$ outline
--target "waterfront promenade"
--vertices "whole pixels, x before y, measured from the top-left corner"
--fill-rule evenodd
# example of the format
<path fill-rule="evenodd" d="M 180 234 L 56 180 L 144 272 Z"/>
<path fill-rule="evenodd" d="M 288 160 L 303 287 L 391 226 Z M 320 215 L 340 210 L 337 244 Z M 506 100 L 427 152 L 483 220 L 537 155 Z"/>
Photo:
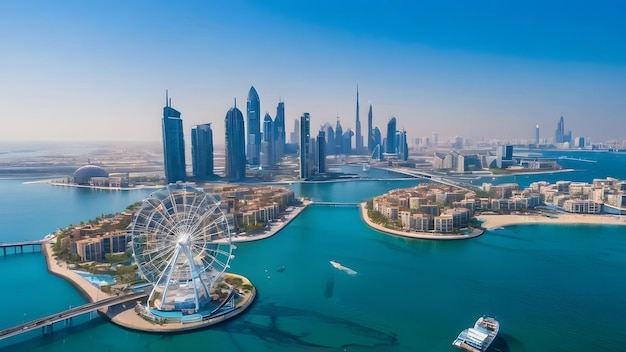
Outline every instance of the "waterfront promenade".
<path fill-rule="evenodd" d="M 549 217 L 541 214 L 499 215 L 477 215 L 477 218 L 483 222 L 482 227 L 486 229 L 491 229 L 514 225 L 537 224 L 551 224 L 572 225 L 576 224 L 603 225 L 626 225 L 626 216 L 608 215 L 584 214 L 559 213 L 556 217 Z"/>
<path fill-rule="evenodd" d="M 416 239 L 433 240 L 457 240 L 473 238 L 482 235 L 484 231 L 481 229 L 473 229 L 472 233 L 460 235 L 417 232 L 412 231 L 410 232 L 390 229 L 375 223 L 370 220 L 368 215 L 366 203 L 361 203 L 360 208 L 361 212 L 361 216 L 367 225 L 377 231 L 392 235 Z"/>

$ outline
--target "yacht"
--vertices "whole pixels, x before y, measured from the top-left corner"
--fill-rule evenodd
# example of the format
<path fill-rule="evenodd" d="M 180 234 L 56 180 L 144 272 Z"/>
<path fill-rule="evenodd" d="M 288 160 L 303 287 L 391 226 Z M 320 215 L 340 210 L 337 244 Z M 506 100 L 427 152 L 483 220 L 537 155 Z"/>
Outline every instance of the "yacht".
<path fill-rule="evenodd" d="M 499 330 L 499 323 L 494 317 L 480 317 L 476 322 L 473 328 L 464 329 L 453 342 L 453 345 L 461 349 L 472 352 L 483 352 L 487 350 L 497 335 Z"/>

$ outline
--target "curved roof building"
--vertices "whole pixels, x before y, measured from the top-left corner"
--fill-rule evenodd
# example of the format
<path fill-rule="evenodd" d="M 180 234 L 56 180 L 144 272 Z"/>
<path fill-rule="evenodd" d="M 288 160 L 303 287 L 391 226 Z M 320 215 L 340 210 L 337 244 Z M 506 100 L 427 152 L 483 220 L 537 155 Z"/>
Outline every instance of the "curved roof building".
<path fill-rule="evenodd" d="M 92 177 L 108 177 L 109 175 L 107 171 L 97 165 L 93 165 L 89 164 L 81 167 L 76 170 L 73 175 L 74 182 L 78 184 L 89 184 Z"/>

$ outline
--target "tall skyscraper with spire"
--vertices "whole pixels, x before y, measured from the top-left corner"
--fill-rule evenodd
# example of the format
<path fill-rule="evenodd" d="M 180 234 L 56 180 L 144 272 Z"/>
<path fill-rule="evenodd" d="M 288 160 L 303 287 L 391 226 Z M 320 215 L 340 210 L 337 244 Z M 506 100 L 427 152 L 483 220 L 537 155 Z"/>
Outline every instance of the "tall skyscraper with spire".
<path fill-rule="evenodd" d="M 168 96 L 168 92 L 166 90 L 166 105 L 163 110 L 162 127 L 163 148 L 165 177 L 168 183 L 174 183 L 178 181 L 186 182 L 186 172 L 185 155 L 183 131 L 183 125 L 180 112 L 171 107 L 171 100 Z"/>
<path fill-rule="evenodd" d="M 337 121 L 335 129 L 335 142 L 336 146 L 335 150 L 335 155 L 339 155 L 343 154 L 343 147 L 342 143 L 343 137 L 343 130 L 340 122 L 340 118 L 341 117 L 337 116 Z"/>
<path fill-rule="evenodd" d="M 198 181 L 207 180 L 213 178 L 214 174 L 214 160 L 213 137 L 210 123 L 193 126 L 191 132 L 191 141 L 192 147 L 191 151 L 192 159 L 192 169 L 194 177 Z"/>
<path fill-rule="evenodd" d="M 236 100 L 233 108 L 229 109 L 225 117 L 225 177 L 232 180 L 240 180 L 245 178 L 246 159 L 245 148 L 245 134 L 243 114 L 236 106 Z"/>
<path fill-rule="evenodd" d="M 261 132 L 260 101 L 258 94 L 253 85 L 249 91 L 247 102 L 247 147 L 246 152 L 248 163 L 252 165 L 259 165 L 260 161 L 261 137 Z"/>
<path fill-rule="evenodd" d="M 311 176 L 310 171 L 311 171 L 310 164 L 310 122 L 310 115 L 308 112 L 304 112 L 300 119 L 300 146 L 299 144 L 300 177 L 302 180 L 306 180 Z"/>
<path fill-rule="evenodd" d="M 355 154 L 361 154 L 363 151 L 363 140 L 361 130 L 361 125 L 359 113 L 360 108 L 359 107 L 359 93 L 358 86 L 357 84 L 356 101 L 356 119 L 355 126 L 356 140 L 356 144 L 355 148 L 356 148 Z"/>
<path fill-rule="evenodd" d="M 367 119 L 368 125 L 367 129 L 368 147 L 369 151 L 371 152 L 374 150 L 375 146 L 374 138 L 373 133 L 373 117 L 372 106 L 371 101 L 369 105 L 368 116 L 368 121 Z"/>

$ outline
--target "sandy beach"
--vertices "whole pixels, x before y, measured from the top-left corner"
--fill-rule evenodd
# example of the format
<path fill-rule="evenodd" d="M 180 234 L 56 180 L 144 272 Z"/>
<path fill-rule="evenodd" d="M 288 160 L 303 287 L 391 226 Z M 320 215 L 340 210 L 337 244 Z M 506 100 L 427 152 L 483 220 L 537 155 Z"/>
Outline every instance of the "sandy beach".
<path fill-rule="evenodd" d="M 456 240 L 473 238 L 482 235 L 484 231 L 479 229 L 474 229 L 472 233 L 465 235 L 439 234 L 435 233 L 415 232 L 408 232 L 389 229 L 383 226 L 374 223 L 368 218 L 367 212 L 366 203 L 360 203 L 361 215 L 362 218 L 368 226 L 380 232 L 387 234 L 404 237 L 417 239 L 438 240 Z"/>
<path fill-rule="evenodd" d="M 626 216 L 606 215 L 578 214 L 563 213 L 558 214 L 556 218 L 544 216 L 539 214 L 521 215 L 478 215 L 477 218 L 483 222 L 483 228 L 490 229 L 514 225 L 531 224 L 561 224 L 565 225 L 578 224 L 615 225 L 626 225 Z"/>

